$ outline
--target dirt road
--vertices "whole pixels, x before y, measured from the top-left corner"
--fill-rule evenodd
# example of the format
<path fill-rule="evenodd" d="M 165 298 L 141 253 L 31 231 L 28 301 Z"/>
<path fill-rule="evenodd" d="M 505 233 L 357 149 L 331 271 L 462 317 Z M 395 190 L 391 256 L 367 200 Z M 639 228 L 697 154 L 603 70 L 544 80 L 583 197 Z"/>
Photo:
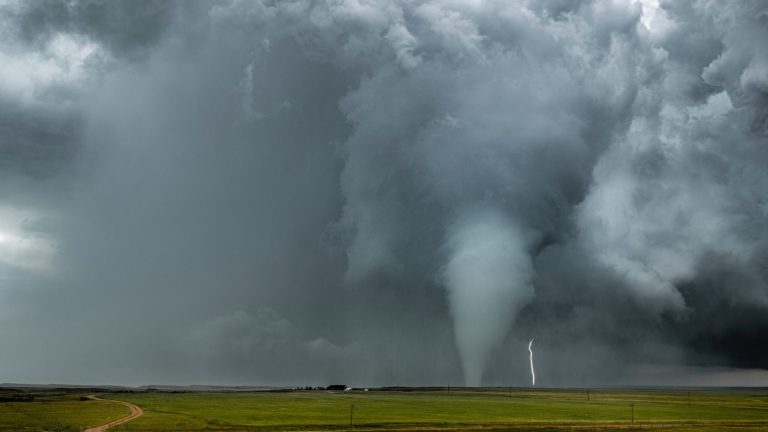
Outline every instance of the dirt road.
<path fill-rule="evenodd" d="M 140 416 L 144 413 L 142 408 L 136 405 L 127 402 L 115 400 L 108 400 L 102 399 L 94 395 L 92 395 L 87 398 L 94 400 L 112 402 L 121 404 L 126 406 L 132 411 L 129 415 L 102 425 L 91 428 L 85 430 L 85 432 L 104 432 L 110 427 L 122 424 L 134 419 Z"/>

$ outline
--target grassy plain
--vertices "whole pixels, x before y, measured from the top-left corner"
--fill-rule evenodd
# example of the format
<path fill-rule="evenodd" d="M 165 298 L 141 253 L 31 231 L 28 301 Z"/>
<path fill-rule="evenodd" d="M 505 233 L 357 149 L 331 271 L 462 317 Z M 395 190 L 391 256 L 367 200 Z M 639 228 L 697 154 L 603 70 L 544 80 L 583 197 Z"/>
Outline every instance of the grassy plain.
<path fill-rule="evenodd" d="M 12 402 L 2 401 L 2 396 L 0 392 L 0 431 L 44 431 L 59 432 L 82 431 L 86 428 L 101 425 L 111 420 L 125 416 L 130 412 L 128 408 L 120 404 L 90 400 L 79 400 L 83 395 L 79 394 L 51 392 L 35 393 L 33 402 Z"/>
<path fill-rule="evenodd" d="M 101 397 L 132 402 L 144 408 L 146 414 L 111 431 L 177 431 L 348 430 L 352 413 L 352 429 L 357 431 L 370 430 L 604 430 L 608 429 L 698 431 L 726 430 L 743 432 L 754 431 L 768 431 L 768 391 L 692 391 L 689 405 L 687 391 L 663 390 L 591 390 L 587 401 L 587 390 L 512 390 L 498 389 L 474 390 L 452 389 L 450 393 L 443 390 L 346 392 L 336 393 L 322 391 L 209 393 L 205 392 L 174 393 L 146 392 L 105 394 Z M 108 410 L 119 411 L 112 419 L 125 415 L 121 407 L 102 402 L 104 411 L 87 411 L 71 404 L 100 404 L 96 402 L 69 401 L 65 399 L 34 415 L 38 419 L 56 413 L 61 424 L 88 414 L 89 420 L 78 423 L 91 425 L 98 415 L 106 415 Z M 0 405 L 0 426 L 6 421 L 9 410 Z M 29 413 L 33 412 L 34 403 L 27 403 Z"/>

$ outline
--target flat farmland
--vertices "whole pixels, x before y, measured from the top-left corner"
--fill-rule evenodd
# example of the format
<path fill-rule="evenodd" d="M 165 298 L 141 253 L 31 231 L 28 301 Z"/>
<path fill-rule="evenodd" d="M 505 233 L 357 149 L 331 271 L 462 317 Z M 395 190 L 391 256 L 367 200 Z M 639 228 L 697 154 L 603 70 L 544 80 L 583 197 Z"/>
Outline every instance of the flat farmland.
<path fill-rule="evenodd" d="M 0 431 L 81 431 L 87 428 L 103 424 L 126 415 L 130 412 L 125 406 L 114 403 L 85 399 L 85 395 L 80 394 L 49 392 L 34 394 L 33 401 L 23 402 L 14 401 L 3 398 L 4 395 L 0 391 Z"/>
<path fill-rule="evenodd" d="M 350 430 L 612 430 L 661 430 L 696 431 L 707 430 L 768 431 L 768 390 L 702 391 L 666 390 L 587 390 L 465 389 L 409 389 L 405 391 L 362 391 L 340 392 L 313 391 L 257 392 L 138 392 L 102 394 L 102 398 L 131 402 L 143 408 L 144 415 L 110 430 L 165 431 Z M 42 417 L 57 414 L 59 430 L 76 430 L 77 425 L 92 425 L 97 416 L 106 417 L 110 409 L 115 411 L 114 419 L 126 415 L 127 409 L 114 403 L 70 399 L 50 402 L 46 411 L 42 402 L 25 402 L 25 409 L 38 423 L 26 424 L 26 418 L 13 414 L 13 410 L 0 404 L 0 425 L 9 425 L 7 416 L 12 415 L 18 430 L 57 430 L 50 428 L 40 428 Z M 91 419 L 86 422 L 78 420 L 78 413 Z M 78 410 L 77 403 L 86 404 Z M 60 409 L 51 409 L 59 403 Z M 99 405 L 103 411 L 94 410 Z"/>

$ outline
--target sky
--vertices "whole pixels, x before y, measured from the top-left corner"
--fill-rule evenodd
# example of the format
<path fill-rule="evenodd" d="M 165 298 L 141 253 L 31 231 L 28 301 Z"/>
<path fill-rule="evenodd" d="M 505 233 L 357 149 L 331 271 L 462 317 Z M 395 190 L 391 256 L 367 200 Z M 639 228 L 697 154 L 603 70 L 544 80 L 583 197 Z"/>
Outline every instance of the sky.
<path fill-rule="evenodd" d="M 212 1 L 134 0 L 0 0 L 0 382 L 110 384 L 326 385 L 339 382 L 357 386 L 424 385 L 531 385 L 528 344 L 532 337 L 537 386 L 688 385 L 768 385 L 768 42 L 768 4 L 763 0 L 644 0 L 230 0 Z"/>

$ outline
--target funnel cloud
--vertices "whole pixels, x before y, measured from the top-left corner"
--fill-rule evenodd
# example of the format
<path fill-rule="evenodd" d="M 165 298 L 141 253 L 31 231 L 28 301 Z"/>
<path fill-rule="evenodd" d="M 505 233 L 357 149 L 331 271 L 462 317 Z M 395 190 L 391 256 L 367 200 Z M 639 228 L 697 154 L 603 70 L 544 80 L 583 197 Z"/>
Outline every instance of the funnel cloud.
<path fill-rule="evenodd" d="M 533 375 L 530 335 L 538 335 L 536 355 L 539 386 L 664 385 L 672 376 L 678 385 L 766 385 L 768 314 L 768 145 L 768 44 L 768 7 L 763 0 L 727 1 L 504 0 L 338 1 L 8 0 L 0 5 L 0 382 L 126 384 L 383 385 L 528 385 Z"/>
<path fill-rule="evenodd" d="M 465 217 L 449 230 L 451 236 L 448 241 L 449 258 L 444 271 L 445 282 L 454 323 L 454 330 L 457 347 L 461 357 L 466 385 L 479 387 L 486 366 L 494 349 L 499 347 L 516 315 L 533 297 L 531 282 L 533 269 L 524 238 L 513 224 L 494 213 L 483 213 Z"/>

